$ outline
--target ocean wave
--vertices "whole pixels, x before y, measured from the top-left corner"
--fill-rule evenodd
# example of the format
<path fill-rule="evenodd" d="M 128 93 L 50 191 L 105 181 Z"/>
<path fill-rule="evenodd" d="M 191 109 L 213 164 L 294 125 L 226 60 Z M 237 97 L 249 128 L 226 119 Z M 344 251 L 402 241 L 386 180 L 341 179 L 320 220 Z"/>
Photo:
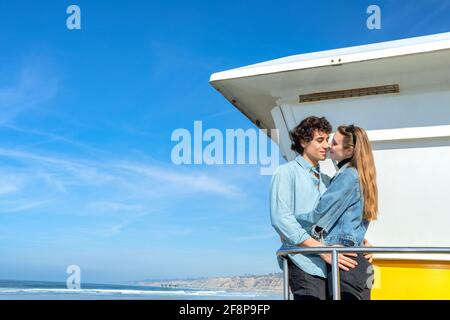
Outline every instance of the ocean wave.
<path fill-rule="evenodd" d="M 255 297 L 259 295 L 255 293 L 229 292 L 225 291 L 198 291 L 194 290 L 190 291 L 186 290 L 143 290 L 121 289 L 77 289 L 55 288 L 0 288 L 0 295 L 5 294 L 62 294 L 97 295 L 121 295 L 128 296 L 132 295 L 143 296 L 147 295 L 152 296 L 158 295 L 163 296 L 238 296 Z"/>

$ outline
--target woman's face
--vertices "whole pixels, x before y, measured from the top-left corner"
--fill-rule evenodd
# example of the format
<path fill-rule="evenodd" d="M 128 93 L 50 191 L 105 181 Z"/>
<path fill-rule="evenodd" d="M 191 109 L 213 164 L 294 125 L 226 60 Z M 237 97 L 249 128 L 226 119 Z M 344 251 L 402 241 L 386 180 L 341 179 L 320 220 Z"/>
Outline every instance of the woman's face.
<path fill-rule="evenodd" d="M 353 148 L 349 148 L 345 149 L 344 146 L 344 137 L 340 132 L 336 132 L 334 136 L 330 145 L 330 151 L 329 151 L 331 159 L 336 161 L 339 162 L 345 159 L 350 158 L 353 156 Z"/>

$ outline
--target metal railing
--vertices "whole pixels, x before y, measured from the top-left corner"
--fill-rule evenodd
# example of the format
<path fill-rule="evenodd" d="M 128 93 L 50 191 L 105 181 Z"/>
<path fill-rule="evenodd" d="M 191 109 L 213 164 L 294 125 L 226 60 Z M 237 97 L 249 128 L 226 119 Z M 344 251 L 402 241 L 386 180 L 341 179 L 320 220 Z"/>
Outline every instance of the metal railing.
<path fill-rule="evenodd" d="M 311 254 L 332 253 L 332 286 L 333 300 L 340 300 L 340 285 L 338 261 L 338 254 L 343 253 L 408 253 L 431 254 L 450 254 L 450 247 L 306 247 L 304 248 L 295 248 L 279 250 L 277 252 L 277 256 L 283 257 L 283 294 L 284 300 L 289 300 L 289 285 L 288 262 L 286 256 L 289 254 Z"/>

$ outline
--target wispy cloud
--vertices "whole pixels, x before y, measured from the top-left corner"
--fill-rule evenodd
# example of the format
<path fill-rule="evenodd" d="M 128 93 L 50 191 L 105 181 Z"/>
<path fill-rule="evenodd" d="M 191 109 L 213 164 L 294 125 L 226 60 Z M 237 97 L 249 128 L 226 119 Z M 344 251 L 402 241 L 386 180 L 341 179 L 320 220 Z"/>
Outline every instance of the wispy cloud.
<path fill-rule="evenodd" d="M 23 176 L 7 174 L 0 172 L 0 196 L 7 195 L 13 193 L 14 193 L 19 190 L 23 180 Z"/>
<path fill-rule="evenodd" d="M 103 201 L 92 201 L 86 205 L 86 210 L 85 214 L 89 216 L 105 216 L 112 217 L 112 216 L 129 219 L 131 218 L 134 219 L 143 217 L 149 214 L 157 212 L 157 208 L 149 208 L 144 204 L 130 203 L 107 200 Z M 128 224 L 121 220 L 120 224 L 124 226 Z"/>
<path fill-rule="evenodd" d="M 31 137 L 37 137 L 45 139 L 35 142 L 29 143 L 25 145 L 20 145 L 21 148 L 27 148 L 39 146 L 49 143 L 53 142 L 57 142 L 72 146 L 87 152 L 91 155 L 101 154 L 103 151 L 97 148 L 95 148 L 89 145 L 70 138 L 70 133 L 56 133 L 35 129 L 33 129 L 17 125 L 17 124 L 8 123 L 1 126 L 4 129 L 10 130 L 15 132 L 24 134 Z"/>
<path fill-rule="evenodd" d="M 11 122 L 17 117 L 23 113 L 38 108 L 55 97 L 58 87 L 58 79 L 54 76 L 33 66 L 24 66 L 20 71 L 17 82 L 8 86 L 0 87 L 0 126 Z"/>
<path fill-rule="evenodd" d="M 411 27 L 408 31 L 408 34 L 413 34 L 418 31 L 423 31 L 427 32 L 427 28 L 433 25 L 432 21 L 435 21 L 437 17 L 445 12 L 450 6 L 450 1 L 440 1 L 439 4 L 433 5 L 433 3 L 427 1 L 423 7 L 411 6 L 416 9 L 416 16 L 421 17 L 413 23 L 412 22 Z M 406 18 L 402 17 L 404 19 Z"/>
<path fill-rule="evenodd" d="M 249 241 L 256 241 L 261 240 L 272 239 L 277 238 L 275 232 L 269 232 L 265 234 L 258 234 L 243 236 L 237 236 L 228 238 L 229 240 L 234 241 L 240 241 L 238 242 L 244 241 L 242 242 Z"/>
<path fill-rule="evenodd" d="M 49 200 L 45 200 L 25 199 L 18 199 L 20 200 L 6 201 L 1 201 L 0 204 L 0 212 L 3 213 L 13 213 L 22 211 L 26 211 L 46 204 L 49 203 Z"/>
<path fill-rule="evenodd" d="M 100 171 L 101 163 L 87 162 L 82 160 L 51 156 L 42 155 L 30 152 L 4 148 L 0 148 L 0 156 L 22 162 L 25 167 L 37 169 L 40 175 L 45 177 L 48 182 L 51 181 L 54 185 L 58 185 L 60 190 L 65 189 L 67 185 L 79 184 L 92 185 L 102 185 L 106 183 L 120 182 L 113 175 Z M 59 178 L 59 182 L 54 181 Z"/>
<path fill-rule="evenodd" d="M 9 164 L 3 170 L 8 172 L 0 183 L 0 196 L 11 201 L 1 203 L 0 210 L 5 213 L 30 211 L 39 206 L 48 205 L 47 213 L 99 218 L 102 225 L 89 227 L 94 235 L 101 229 L 98 234 L 116 235 L 138 219 L 147 215 L 167 211 L 167 207 L 176 208 L 178 203 L 182 203 L 188 199 L 203 198 L 207 195 L 211 195 L 210 199 L 236 200 L 243 199 L 245 192 L 238 187 L 237 181 L 243 179 L 241 175 L 234 177 L 226 172 L 209 172 L 196 168 L 183 168 L 168 164 L 124 161 L 110 159 L 90 160 L 74 157 L 46 154 L 0 147 L 0 159 Z M 110 217 L 110 221 L 104 219 Z"/>
<path fill-rule="evenodd" d="M 93 228 L 85 229 L 84 232 L 85 234 L 99 236 L 103 238 L 110 238 L 118 235 L 122 233 L 125 228 L 131 224 L 133 220 L 132 219 L 128 219 L 124 221 L 114 222 L 110 222 L 100 225 L 94 226 Z"/>
<path fill-rule="evenodd" d="M 106 124 L 110 127 L 114 129 L 120 130 L 121 132 L 125 132 L 131 135 L 133 135 L 145 137 L 152 139 L 160 139 L 165 138 L 165 134 L 158 132 L 153 132 L 143 129 L 136 125 L 129 123 L 119 123 L 111 121 L 107 121 Z"/>
<path fill-rule="evenodd" d="M 96 161 L 82 160 L 75 158 L 49 156 L 12 149 L 0 148 L 0 156 L 11 158 L 27 162 L 33 162 L 38 165 L 41 165 L 41 170 L 48 168 L 50 172 L 62 171 L 65 175 L 69 174 L 73 178 L 72 182 L 79 181 L 91 185 L 103 185 L 109 183 L 118 183 L 124 185 L 129 185 L 127 176 L 131 173 L 135 173 L 135 179 L 139 179 L 144 181 L 149 179 L 160 184 L 154 184 L 153 188 L 160 186 L 178 187 L 178 192 L 185 193 L 200 192 L 213 193 L 225 196 L 238 197 L 242 195 L 242 191 L 235 185 L 225 182 L 227 177 L 221 176 L 214 177 L 197 172 L 200 170 L 183 170 L 177 167 L 173 168 L 166 166 L 160 166 L 130 162 Z M 55 176 L 54 175 L 47 175 L 47 179 Z"/>
<path fill-rule="evenodd" d="M 135 212 L 140 212 L 146 209 L 143 206 L 139 205 L 131 205 L 124 203 L 109 201 L 99 201 L 97 202 L 93 202 L 88 204 L 88 208 L 91 209 L 96 212 L 126 212 L 130 211 Z"/>
<path fill-rule="evenodd" d="M 235 109 L 231 109 L 231 108 L 226 110 L 215 112 L 216 113 L 207 114 L 201 117 L 202 120 L 208 119 L 225 116 L 229 115 L 233 115 L 237 113 L 238 111 Z"/>
<path fill-rule="evenodd" d="M 198 192 L 211 193 L 229 197 L 238 197 L 242 195 L 242 192 L 234 185 L 224 182 L 224 177 L 212 177 L 196 172 L 190 173 L 184 172 L 180 169 L 168 169 L 164 167 L 160 167 L 147 165 L 133 164 L 130 163 L 126 164 L 116 165 L 116 167 L 131 171 L 143 176 L 176 188 L 177 192 L 182 193 L 194 193 Z"/>

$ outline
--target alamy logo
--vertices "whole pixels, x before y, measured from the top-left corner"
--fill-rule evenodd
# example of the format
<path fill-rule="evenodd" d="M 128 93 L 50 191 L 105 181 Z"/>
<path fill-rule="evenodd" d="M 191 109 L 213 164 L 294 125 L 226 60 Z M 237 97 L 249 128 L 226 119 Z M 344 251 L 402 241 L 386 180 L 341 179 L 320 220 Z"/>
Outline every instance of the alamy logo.
<path fill-rule="evenodd" d="M 70 275 L 69 276 L 66 281 L 66 285 L 67 289 L 74 289 L 79 290 L 81 287 L 81 270 L 79 266 L 77 265 L 69 265 L 67 268 L 66 273 Z"/>
<path fill-rule="evenodd" d="M 371 14 L 367 19 L 366 24 L 368 29 L 371 30 L 377 29 L 381 29 L 381 10 L 379 6 L 377 5 L 370 5 L 367 9 L 367 14 Z"/>
<path fill-rule="evenodd" d="M 367 269 L 366 271 L 368 275 L 368 277 L 366 283 L 366 287 L 369 289 L 381 289 L 381 271 L 380 273 L 376 266 L 374 266 L 371 264 Z"/>
<path fill-rule="evenodd" d="M 227 164 L 258 164 L 261 166 L 260 171 L 260 175 L 271 175 L 279 165 L 279 153 L 273 141 L 267 137 L 267 130 L 248 129 L 244 131 L 243 129 L 225 129 L 225 137 L 220 129 L 210 128 L 203 132 L 202 121 L 194 121 L 194 127 L 193 134 L 187 129 L 181 128 L 174 130 L 171 136 L 171 141 L 179 142 L 172 148 L 171 157 L 172 162 L 177 165 L 186 164 L 188 165 L 193 164 L 220 165 Z M 279 130 L 271 129 L 271 136 L 277 136 Z"/>
<path fill-rule="evenodd" d="M 75 5 L 71 5 L 67 7 L 66 12 L 66 13 L 71 15 L 66 19 L 66 25 L 69 30 L 81 30 L 81 10 L 79 6 Z"/>

